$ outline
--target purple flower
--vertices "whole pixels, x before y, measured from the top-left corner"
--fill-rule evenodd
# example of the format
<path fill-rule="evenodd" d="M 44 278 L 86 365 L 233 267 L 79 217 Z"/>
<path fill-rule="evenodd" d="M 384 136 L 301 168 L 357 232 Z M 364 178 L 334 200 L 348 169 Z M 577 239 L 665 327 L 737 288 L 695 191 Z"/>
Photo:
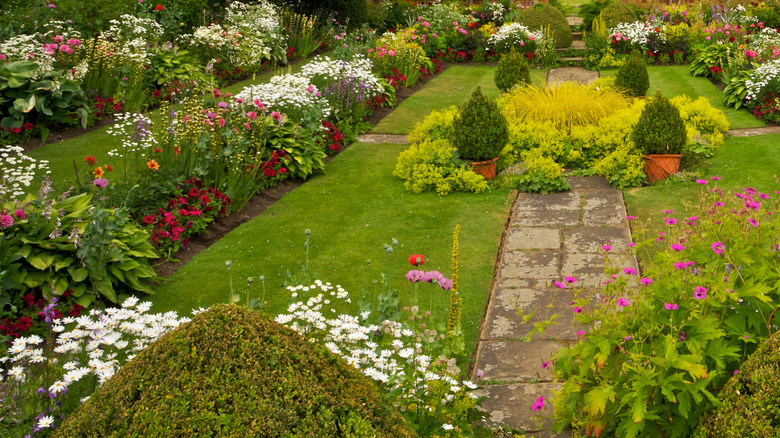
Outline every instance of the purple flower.
<path fill-rule="evenodd" d="M 630 267 L 625 267 L 623 270 L 624 273 L 628 275 L 636 275 L 637 273 L 638 272 L 634 269 Z"/>
<path fill-rule="evenodd" d="M 665 309 L 670 310 L 674 310 L 678 309 L 678 308 L 677 304 L 673 303 L 665 303 L 664 305 Z"/>
<path fill-rule="evenodd" d="M 676 251 L 681 251 L 685 249 L 683 245 L 675 243 L 671 245 L 671 249 L 675 250 Z"/>
<path fill-rule="evenodd" d="M 641 284 L 644 285 L 649 285 L 653 283 L 652 279 L 648 278 L 642 278 L 640 281 Z"/>
<path fill-rule="evenodd" d="M 583 308 L 581 307 L 575 307 L 574 309 L 574 313 L 575 313 L 579 314 L 583 312 Z"/>
<path fill-rule="evenodd" d="M 610 245 L 606 245 L 606 244 L 602 246 L 602 249 L 605 251 L 610 251 L 612 247 Z"/>
<path fill-rule="evenodd" d="M 219 102 L 217 105 L 218 107 L 224 109 L 228 107 L 226 106 L 228 106 L 226 102 Z"/>
<path fill-rule="evenodd" d="M 698 179 L 697 178 L 696 183 L 702 185 L 707 184 L 707 181 L 702 179 Z"/>
<path fill-rule="evenodd" d="M 628 216 L 624 217 L 628 220 L 632 220 L 637 218 L 634 216 Z"/>
<path fill-rule="evenodd" d="M 549 365 L 549 361 L 544 361 L 541 366 L 542 369 L 546 369 Z"/>
<path fill-rule="evenodd" d="M 701 286 L 697 286 L 693 295 L 697 299 L 702 300 L 706 298 L 706 296 L 707 288 L 705 288 Z"/>
<path fill-rule="evenodd" d="M 575 283 L 577 279 L 575 277 L 571 276 L 567 276 L 564 280 L 566 283 L 571 284 Z"/>
<path fill-rule="evenodd" d="M 7 228 L 13 225 L 14 224 L 14 220 L 12 216 L 5 214 L 1 215 L 0 216 L 0 228 Z"/>
<path fill-rule="evenodd" d="M 97 179 L 94 179 L 93 184 L 95 187 L 102 188 L 106 188 L 109 183 L 107 179 L 103 178 L 96 178 Z"/>
<path fill-rule="evenodd" d="M 712 247 L 713 251 L 718 255 L 722 255 L 724 251 L 725 247 L 719 240 L 718 242 L 714 242 L 711 247 Z"/>
<path fill-rule="evenodd" d="M 631 304 L 629 302 L 626 298 L 619 298 L 617 302 L 618 307 L 625 307 Z"/>
<path fill-rule="evenodd" d="M 759 226 L 759 223 L 751 217 L 748 220 L 748 221 L 753 227 Z"/>
<path fill-rule="evenodd" d="M 578 337 L 582 337 L 582 336 L 586 335 L 586 332 L 581 330 L 576 333 Z"/>
<path fill-rule="evenodd" d="M 717 176 L 713 176 L 709 178 L 712 180 L 721 180 L 721 177 Z"/>
<path fill-rule="evenodd" d="M 663 210 L 664 213 L 670 214 L 674 212 L 674 210 Z"/>
<path fill-rule="evenodd" d="M 420 281 L 424 272 L 417 270 L 410 270 L 405 276 L 410 282 L 415 283 Z"/>
<path fill-rule="evenodd" d="M 565 284 L 559 281 L 555 281 L 554 284 L 557 287 L 561 289 L 563 289 L 565 288 Z"/>
<path fill-rule="evenodd" d="M 676 218 L 664 218 L 666 222 L 667 225 L 676 225 L 677 223 L 677 222 Z"/>
<path fill-rule="evenodd" d="M 477 378 L 482 378 L 484 375 L 484 371 L 482 370 L 477 370 L 476 375 Z"/>
<path fill-rule="evenodd" d="M 421 280 L 427 283 L 432 283 L 435 279 L 437 282 L 444 278 L 442 274 L 440 272 L 436 271 L 427 271 L 429 272 L 424 272 L 422 275 Z"/>
<path fill-rule="evenodd" d="M 438 281 L 440 283 L 439 284 L 443 290 L 451 290 L 453 286 L 453 282 L 450 279 L 443 277 Z"/>

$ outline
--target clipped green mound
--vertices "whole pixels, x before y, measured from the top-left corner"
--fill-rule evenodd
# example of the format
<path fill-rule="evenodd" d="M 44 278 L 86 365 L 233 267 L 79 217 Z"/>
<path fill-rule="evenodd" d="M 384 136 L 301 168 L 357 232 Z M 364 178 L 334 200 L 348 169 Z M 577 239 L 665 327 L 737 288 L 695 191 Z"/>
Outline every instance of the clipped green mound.
<path fill-rule="evenodd" d="M 379 388 L 357 370 L 319 345 L 310 343 L 293 331 L 255 312 L 234 306 L 218 305 L 155 342 L 125 366 L 55 431 L 57 437 L 93 436 L 98 437 L 283 436 L 305 436 L 398 437 L 413 436 L 404 420 L 385 400 Z"/>
<path fill-rule="evenodd" d="M 776 333 L 742 364 L 737 375 L 729 380 L 719 395 L 722 404 L 703 416 L 694 434 L 694 438 L 709 438 L 752 437 L 759 438 L 780 436 L 780 386 L 777 379 L 780 374 L 780 336 Z"/>
<path fill-rule="evenodd" d="M 601 12 L 600 17 L 604 22 L 607 29 L 610 29 L 621 23 L 632 23 L 638 20 L 637 19 L 636 14 L 631 9 L 631 8 L 621 1 L 616 1 L 607 7 Z"/>
<path fill-rule="evenodd" d="M 565 17 L 559 10 L 547 3 L 536 3 L 531 7 L 524 10 L 519 14 L 517 21 L 533 31 L 538 30 L 543 27 L 549 26 L 551 32 L 554 32 L 554 39 L 556 44 L 556 48 L 567 48 L 571 46 L 572 42 L 572 31 Z"/>

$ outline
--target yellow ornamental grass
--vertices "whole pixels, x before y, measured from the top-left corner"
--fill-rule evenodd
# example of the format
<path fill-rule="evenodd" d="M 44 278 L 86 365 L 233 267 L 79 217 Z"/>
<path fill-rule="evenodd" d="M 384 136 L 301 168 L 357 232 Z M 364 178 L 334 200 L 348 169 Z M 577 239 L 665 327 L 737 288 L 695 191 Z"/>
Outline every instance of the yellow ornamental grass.
<path fill-rule="evenodd" d="M 564 82 L 552 88 L 542 87 L 528 87 L 518 88 L 501 96 L 498 103 L 511 126 L 514 122 L 533 123 L 550 123 L 556 128 L 568 134 L 574 126 L 595 125 L 602 119 L 621 109 L 627 108 L 630 104 L 630 99 L 621 93 L 611 90 L 591 90 L 586 86 L 570 82 Z"/>

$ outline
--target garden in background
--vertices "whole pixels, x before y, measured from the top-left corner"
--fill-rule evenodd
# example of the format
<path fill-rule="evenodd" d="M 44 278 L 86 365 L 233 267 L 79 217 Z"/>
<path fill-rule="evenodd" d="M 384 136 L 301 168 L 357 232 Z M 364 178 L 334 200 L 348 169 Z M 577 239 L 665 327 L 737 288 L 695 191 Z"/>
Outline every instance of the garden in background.
<path fill-rule="evenodd" d="M 469 369 L 487 303 L 506 221 L 517 191 L 544 194 L 569 190 L 566 176 L 600 176 L 623 191 L 641 273 L 606 264 L 603 288 L 577 291 L 571 307 L 589 331 L 549 359 L 563 388 L 555 398 L 556 426 L 590 436 L 732 436 L 738 430 L 758 436 L 776 435 L 775 389 L 765 383 L 778 363 L 771 342 L 778 300 L 777 180 L 779 133 L 737 137 L 727 131 L 774 127 L 780 105 L 780 6 L 776 3 L 637 4 L 611 0 L 577 3 L 363 1 L 177 0 L 38 0 L 1 7 L 0 32 L 0 424 L 9 436 L 140 435 L 514 436 L 525 433 L 487 426 Z M 546 86 L 548 74 L 574 52 L 584 55 L 584 66 L 601 74 L 594 83 Z M 646 174 L 645 156 L 660 152 L 680 155 L 679 169 L 653 184 Z M 164 279 L 158 272 L 184 258 L 192 240 L 220 232 L 219 239 Z M 360 142 L 364 133 L 407 135 L 407 144 Z M 586 49 L 570 49 L 573 36 L 582 30 Z M 584 24 L 570 27 L 565 17 L 578 15 Z M 243 224 L 227 233 L 226 217 Z M 255 203 L 271 204 L 260 214 Z M 540 333 L 554 321 L 537 324 Z"/>

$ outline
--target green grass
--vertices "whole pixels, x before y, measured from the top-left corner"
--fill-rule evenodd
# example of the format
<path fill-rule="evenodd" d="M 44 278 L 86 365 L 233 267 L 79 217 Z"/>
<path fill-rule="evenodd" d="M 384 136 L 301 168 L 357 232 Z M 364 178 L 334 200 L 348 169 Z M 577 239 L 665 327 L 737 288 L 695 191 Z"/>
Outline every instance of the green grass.
<path fill-rule="evenodd" d="M 422 270 L 438 270 L 448 277 L 451 273 L 451 255 L 452 235 L 456 225 L 460 224 L 460 290 L 464 299 L 463 324 L 469 349 L 473 349 L 490 290 L 499 242 L 512 200 L 508 190 L 493 190 L 479 195 L 459 193 L 440 198 L 434 193 L 415 195 L 406 192 L 400 179 L 392 175 L 397 156 L 407 145 L 355 143 L 329 162 L 326 174 L 314 177 L 267 209 L 264 213 L 236 229 L 201 253 L 172 276 L 153 298 L 155 311 L 175 310 L 186 313 L 192 308 L 227 301 L 229 293 L 229 279 L 225 261 L 230 260 L 233 281 L 245 301 L 245 277 L 265 275 L 267 307 L 273 313 L 285 310 L 290 294 L 282 287 L 287 269 L 296 274 L 304 260 L 304 229 L 311 229 L 310 268 L 323 281 L 344 286 L 356 303 L 365 284 L 373 290 L 371 281 L 378 280 L 387 267 L 386 254 L 382 246 L 398 239 L 391 279 L 392 284 L 400 290 L 402 305 L 409 305 L 414 288 L 403 276 L 411 267 L 406 259 L 413 254 L 423 254 L 426 261 Z M 427 310 L 431 296 L 437 303 L 435 316 L 444 318 L 448 294 L 436 286 L 421 284 L 419 294 L 421 307 Z M 252 288 L 253 297 L 260 297 L 261 286 L 256 280 Z M 372 259 L 369 276 L 365 268 L 367 259 Z"/>
<path fill-rule="evenodd" d="M 744 109 L 737 110 L 726 107 L 723 103 L 723 93 L 707 79 L 702 77 L 694 77 L 689 74 L 689 66 L 684 65 L 680 66 L 647 66 L 650 79 L 650 87 L 647 93 L 648 96 L 654 96 L 659 89 L 666 97 L 671 98 L 683 94 L 695 99 L 701 96 L 707 98 L 714 107 L 723 111 L 731 125 L 730 129 L 762 127 L 766 124 L 755 118 L 751 113 Z M 617 69 L 599 71 L 602 77 L 614 77 L 617 73 Z"/>
<path fill-rule="evenodd" d="M 760 191 L 771 193 L 780 188 L 775 181 L 775 175 L 780 166 L 780 134 L 767 134 L 753 137 L 727 137 L 724 144 L 710 161 L 711 166 L 704 178 L 709 180 L 709 176 L 719 176 L 723 179 L 717 182 L 717 186 L 724 190 L 752 187 Z M 654 186 L 625 190 L 624 197 L 628 213 L 644 221 L 649 219 L 648 230 L 652 235 L 664 230 L 662 217 L 669 216 L 662 211 L 673 209 L 675 218 L 688 217 L 695 214 L 695 207 L 698 203 L 698 195 L 716 183 L 712 181 L 703 186 L 692 181 L 683 183 L 667 184 L 659 184 Z"/>
<path fill-rule="evenodd" d="M 430 112 L 466 102 L 476 88 L 480 86 L 484 94 L 491 97 L 497 97 L 500 93 L 494 82 L 494 76 L 495 66 L 475 66 L 453 65 L 426 84 L 412 96 L 405 100 L 391 113 L 379 122 L 371 132 L 379 134 L 408 134 L 418 122 L 422 121 Z M 533 85 L 541 85 L 545 83 L 547 70 L 531 69 L 531 76 Z"/>

